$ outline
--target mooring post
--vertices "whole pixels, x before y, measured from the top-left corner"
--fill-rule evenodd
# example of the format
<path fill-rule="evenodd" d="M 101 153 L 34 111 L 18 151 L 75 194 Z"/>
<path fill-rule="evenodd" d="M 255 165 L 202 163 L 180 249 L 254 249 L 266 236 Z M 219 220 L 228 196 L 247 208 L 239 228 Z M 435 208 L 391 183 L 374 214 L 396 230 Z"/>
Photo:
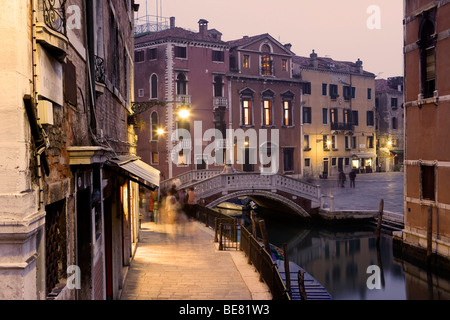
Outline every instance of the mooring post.
<path fill-rule="evenodd" d="M 307 300 L 307 296 L 305 287 L 304 282 L 304 272 L 303 270 L 299 270 L 298 273 L 298 277 L 299 291 L 301 300 Z"/>
<path fill-rule="evenodd" d="M 252 209 L 250 212 L 252 227 L 252 234 L 256 239 L 256 220 L 255 222 L 256 217 L 255 217 L 256 215 L 254 211 Z"/>
<path fill-rule="evenodd" d="M 432 206 L 430 205 L 428 209 L 427 224 L 427 253 L 426 251 L 427 259 L 427 263 L 429 266 L 431 262 L 432 250 Z"/>
<path fill-rule="evenodd" d="M 381 228 L 383 212 L 384 201 L 382 198 L 379 205 L 378 218 L 377 226 L 376 239 L 376 245 L 379 246 L 380 239 L 381 235 Z"/>
<path fill-rule="evenodd" d="M 290 297 L 292 297 L 291 286 L 290 274 L 289 261 L 287 246 L 287 244 L 285 243 L 283 243 L 283 247 L 284 263 L 285 275 L 286 281 L 286 285 L 287 293 L 288 293 Z"/>

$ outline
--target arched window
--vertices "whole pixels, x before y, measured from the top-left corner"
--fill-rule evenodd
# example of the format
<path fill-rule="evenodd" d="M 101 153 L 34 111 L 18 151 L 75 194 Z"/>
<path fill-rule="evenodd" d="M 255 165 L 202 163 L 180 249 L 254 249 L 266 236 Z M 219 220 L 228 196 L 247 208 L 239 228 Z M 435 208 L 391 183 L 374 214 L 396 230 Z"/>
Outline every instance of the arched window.
<path fill-rule="evenodd" d="M 269 46 L 267 45 L 263 45 L 261 49 L 262 52 L 261 57 L 261 74 L 264 75 L 272 75 L 272 66 L 271 55 L 270 57 L 271 50 Z"/>
<path fill-rule="evenodd" d="M 176 82 L 177 82 L 177 95 L 186 95 L 187 93 L 187 82 L 186 77 L 184 73 L 179 73 L 181 74 L 178 74 Z"/>
<path fill-rule="evenodd" d="M 154 74 L 151 76 L 150 85 L 151 93 L 150 98 L 152 99 L 156 99 L 158 96 L 157 87 L 157 76 L 158 75 Z"/>
<path fill-rule="evenodd" d="M 420 60 L 421 78 L 421 92 L 424 98 L 434 97 L 433 96 L 435 89 L 436 72 L 435 49 L 436 41 L 435 28 L 433 22 L 429 18 L 428 14 L 424 14 L 424 16 L 422 19 L 419 36 Z"/>
<path fill-rule="evenodd" d="M 158 140 L 158 135 L 157 131 L 159 127 L 159 121 L 157 112 L 152 112 L 151 117 L 151 140 L 156 141 L 154 140 Z"/>

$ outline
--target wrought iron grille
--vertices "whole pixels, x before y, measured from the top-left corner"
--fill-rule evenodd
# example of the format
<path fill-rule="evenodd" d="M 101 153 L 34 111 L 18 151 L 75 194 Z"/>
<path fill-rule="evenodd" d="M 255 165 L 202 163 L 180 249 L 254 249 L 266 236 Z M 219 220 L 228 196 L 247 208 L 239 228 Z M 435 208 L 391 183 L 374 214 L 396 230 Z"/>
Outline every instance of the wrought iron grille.
<path fill-rule="evenodd" d="M 43 9 L 44 21 L 47 26 L 53 30 L 66 35 L 66 10 L 65 8 L 66 0 L 42 0 L 43 4 Z"/>
<path fill-rule="evenodd" d="M 101 83 L 105 83 L 105 70 L 104 59 L 98 56 L 95 56 L 95 81 Z"/>

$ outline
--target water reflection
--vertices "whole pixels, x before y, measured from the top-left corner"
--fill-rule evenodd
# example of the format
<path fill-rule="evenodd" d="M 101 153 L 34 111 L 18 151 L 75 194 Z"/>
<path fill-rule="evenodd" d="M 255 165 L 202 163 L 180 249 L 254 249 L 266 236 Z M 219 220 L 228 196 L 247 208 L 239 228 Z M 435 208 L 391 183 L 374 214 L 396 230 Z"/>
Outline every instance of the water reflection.
<path fill-rule="evenodd" d="M 376 242 L 375 227 L 369 226 L 339 227 L 305 227 L 289 223 L 285 223 L 275 220 L 266 220 L 270 240 L 273 244 L 281 246 L 285 241 L 288 245 L 289 259 L 305 269 L 325 287 L 336 300 L 368 300 L 443 299 L 450 299 L 450 281 L 438 277 L 408 263 L 394 258 L 392 236 L 388 233 L 382 235 L 378 248 Z M 367 282 L 374 272 L 368 271 L 368 266 L 378 266 L 380 273 L 380 289 L 369 289 Z"/>

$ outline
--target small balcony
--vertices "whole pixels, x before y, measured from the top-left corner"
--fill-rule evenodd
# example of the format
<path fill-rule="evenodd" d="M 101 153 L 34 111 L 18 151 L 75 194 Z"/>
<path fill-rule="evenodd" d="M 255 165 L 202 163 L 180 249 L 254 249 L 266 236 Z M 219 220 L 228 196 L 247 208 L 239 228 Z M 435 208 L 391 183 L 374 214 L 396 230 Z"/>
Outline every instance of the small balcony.
<path fill-rule="evenodd" d="M 52 52 L 56 59 L 62 62 L 67 54 L 68 43 L 66 23 L 66 0 L 39 0 L 38 5 L 36 29 L 36 38 L 37 42 L 46 47 Z"/>
<path fill-rule="evenodd" d="M 214 97 L 213 100 L 213 106 L 216 107 L 227 107 L 228 103 L 226 102 L 228 102 L 227 98 L 223 97 Z"/>
<path fill-rule="evenodd" d="M 189 95 L 177 95 L 176 98 L 176 102 L 181 104 L 184 105 L 191 105 L 191 96 Z"/>
<path fill-rule="evenodd" d="M 349 131 L 353 132 L 354 131 L 354 127 L 353 123 L 333 122 L 335 123 L 331 123 L 331 130 L 338 131 Z"/>

